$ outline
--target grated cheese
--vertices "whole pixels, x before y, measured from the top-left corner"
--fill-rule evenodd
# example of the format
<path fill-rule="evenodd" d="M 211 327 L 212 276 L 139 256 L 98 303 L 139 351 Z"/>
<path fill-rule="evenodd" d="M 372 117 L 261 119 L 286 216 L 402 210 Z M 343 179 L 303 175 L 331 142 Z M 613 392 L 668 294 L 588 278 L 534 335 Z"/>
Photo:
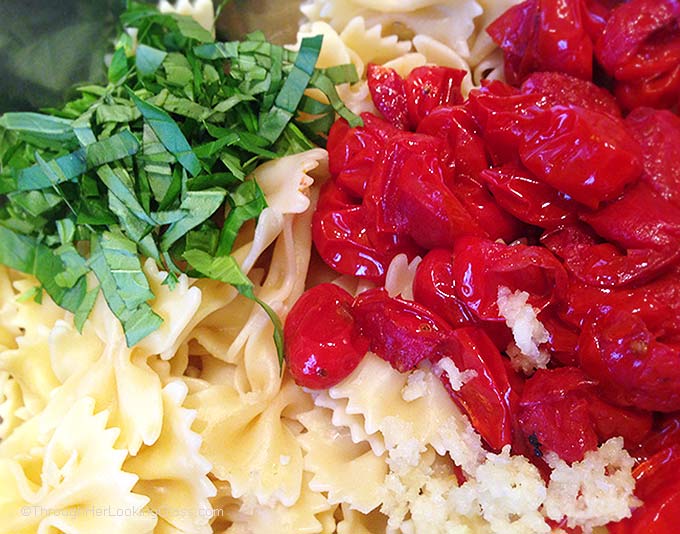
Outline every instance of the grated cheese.
<path fill-rule="evenodd" d="M 449 357 L 446 357 L 441 359 L 433 366 L 432 371 L 439 378 L 445 371 L 447 374 L 448 380 L 453 391 L 459 391 L 464 384 L 478 375 L 475 370 L 466 370 L 461 372 Z"/>
<path fill-rule="evenodd" d="M 512 365 L 515 370 L 521 370 L 526 374 L 530 374 L 537 369 L 546 367 L 550 359 L 550 355 L 547 351 L 540 349 L 540 345 L 550 340 L 549 333 L 537 318 L 538 310 L 532 307 L 527 301 L 529 296 L 527 292 L 519 291 L 512 292 L 509 288 L 501 286 L 498 290 L 497 302 L 500 313 L 505 319 L 508 327 L 512 330 L 514 341 L 506 351 L 511 360 Z"/>
<path fill-rule="evenodd" d="M 635 480 L 632 474 L 634 460 L 623 447 L 623 438 L 617 437 L 609 440 L 600 446 L 598 450 L 586 452 L 584 459 L 569 466 L 554 453 L 547 454 L 546 459 L 553 470 L 550 479 L 547 498 L 544 507 L 547 517 L 558 521 L 566 516 L 568 528 L 580 527 L 588 534 L 595 527 L 631 516 L 631 508 L 639 504 L 633 493 L 635 485 Z"/>

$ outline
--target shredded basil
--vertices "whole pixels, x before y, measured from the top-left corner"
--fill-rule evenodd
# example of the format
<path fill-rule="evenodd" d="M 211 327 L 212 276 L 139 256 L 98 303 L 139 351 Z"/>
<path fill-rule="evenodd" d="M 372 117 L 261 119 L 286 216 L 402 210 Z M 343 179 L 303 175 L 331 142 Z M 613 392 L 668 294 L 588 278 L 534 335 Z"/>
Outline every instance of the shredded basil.
<path fill-rule="evenodd" d="M 123 31 L 117 39 L 108 72 L 108 84 L 80 86 L 75 97 L 60 108 L 0 115 L 0 263 L 35 276 L 42 286 L 24 297 L 40 299 L 44 290 L 56 303 L 74 314 L 76 326 L 81 329 L 100 293 L 122 325 L 130 347 L 161 326 L 162 320 L 150 307 L 154 295 L 142 268 L 143 258 L 153 258 L 168 274 L 165 283 L 172 288 L 182 272 L 222 280 L 262 306 L 273 321 L 279 357 L 283 357 L 281 323 L 275 313 L 255 296 L 253 285 L 230 254 L 237 235 L 245 221 L 256 219 L 267 205 L 263 192 L 248 176 L 261 162 L 312 148 L 315 142 L 322 144 L 337 113 L 357 125 L 361 120 L 344 107 L 335 90 L 337 84 L 356 82 L 358 76 L 352 65 L 324 70 L 315 68 L 323 37 L 305 38 L 297 52 L 269 43 L 259 31 L 238 42 L 215 42 L 213 35 L 188 17 L 162 14 L 147 4 L 129 2 L 120 23 L 137 31 L 138 43 Z M 313 87 L 324 92 L 329 103 L 323 104 L 304 96 L 306 90 Z"/>

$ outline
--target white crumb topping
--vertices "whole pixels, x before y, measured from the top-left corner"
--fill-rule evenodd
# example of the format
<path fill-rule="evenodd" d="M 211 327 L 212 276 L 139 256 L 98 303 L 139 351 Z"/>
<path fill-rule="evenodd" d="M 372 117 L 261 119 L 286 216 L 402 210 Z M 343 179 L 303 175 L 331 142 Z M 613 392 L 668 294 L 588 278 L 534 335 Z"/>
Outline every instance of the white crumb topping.
<path fill-rule="evenodd" d="M 447 373 L 448 380 L 453 391 L 459 391 L 466 382 L 477 376 L 476 370 L 466 370 L 461 372 L 449 357 L 445 357 L 436 362 L 432 369 L 435 375 L 439 377 L 445 372 Z"/>
<path fill-rule="evenodd" d="M 408 402 L 411 402 L 417 399 L 426 397 L 429 393 L 430 390 L 427 378 L 427 371 L 420 369 L 416 369 L 408 375 L 407 382 L 401 390 L 401 395 L 404 400 Z"/>
<path fill-rule="evenodd" d="M 549 341 L 550 337 L 549 333 L 537 317 L 538 310 L 532 307 L 527 301 L 529 296 L 527 292 L 517 290 L 513 293 L 509 288 L 501 286 L 498 290 L 497 302 L 500 313 L 505 319 L 506 323 L 513 333 L 514 343 L 508 347 L 507 353 L 515 370 L 521 370 L 528 375 L 537 369 L 546 367 L 550 359 L 549 353 L 539 348 L 541 344 Z"/>
<path fill-rule="evenodd" d="M 566 515 L 568 528 L 581 527 L 586 534 L 596 527 L 631 516 L 631 507 L 639 504 L 634 496 L 635 481 L 632 472 L 634 460 L 623 447 L 623 438 L 617 437 L 609 440 L 600 446 L 598 450 L 587 452 L 582 462 L 576 462 L 569 466 L 554 453 L 549 453 L 545 458 L 553 469 L 548 487 L 548 495 L 543 507 L 547 517 L 557 521 L 562 520 Z"/>

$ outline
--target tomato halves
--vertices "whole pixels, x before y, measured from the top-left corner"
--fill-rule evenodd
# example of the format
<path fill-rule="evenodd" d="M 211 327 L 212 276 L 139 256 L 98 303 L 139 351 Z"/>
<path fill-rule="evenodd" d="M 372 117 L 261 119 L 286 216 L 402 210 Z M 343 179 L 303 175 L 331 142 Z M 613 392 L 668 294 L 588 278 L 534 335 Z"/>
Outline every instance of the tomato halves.
<path fill-rule="evenodd" d="M 297 383 L 302 386 L 314 389 L 325 389 L 337 384 L 354 370 L 368 350 L 368 342 L 360 336 L 351 313 L 353 298 L 347 291 L 333 284 L 326 283 L 314 287 L 306 291 L 294 305 L 287 317 L 284 329 L 284 342 L 288 365 L 291 373 Z"/>
<path fill-rule="evenodd" d="M 642 506 L 633 511 L 633 516 L 618 523 L 608 525 L 608 529 L 611 534 L 674 534 L 678 532 L 678 525 L 680 521 L 680 480 L 676 477 L 680 471 L 680 446 L 676 445 L 663 450 L 638 466 L 633 473 L 637 481 L 636 494 L 643 502 Z"/>

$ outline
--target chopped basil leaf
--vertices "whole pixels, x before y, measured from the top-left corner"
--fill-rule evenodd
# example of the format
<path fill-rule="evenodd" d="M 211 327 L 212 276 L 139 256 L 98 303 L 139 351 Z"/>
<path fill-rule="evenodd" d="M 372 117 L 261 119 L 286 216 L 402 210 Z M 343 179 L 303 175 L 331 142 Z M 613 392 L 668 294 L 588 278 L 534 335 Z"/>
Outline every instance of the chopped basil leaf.
<path fill-rule="evenodd" d="M 78 88 L 75 97 L 60 108 L 45 109 L 41 112 L 6 113 L 0 117 L 0 263 L 35 276 L 41 285 L 25 297 L 40 299 L 44 291 L 59 305 L 73 313 L 76 327 L 81 330 L 100 293 L 123 327 L 128 345 L 132 345 L 159 327 L 162 321 L 149 304 L 154 297 L 142 267 L 141 257 L 150 258 L 169 274 L 163 283 L 173 289 L 182 273 L 199 274 L 233 284 L 241 293 L 259 303 L 272 319 L 280 359 L 283 350 L 280 320 L 267 304 L 256 299 L 251 282 L 230 256 L 237 236 L 245 221 L 257 219 L 267 203 L 256 181 L 247 178 L 260 163 L 314 147 L 313 140 L 322 144 L 337 113 L 355 124 L 361 123 L 338 98 L 334 85 L 358 80 L 353 66 L 316 69 L 322 36 L 304 39 L 298 52 L 268 42 L 260 31 L 239 42 L 215 42 L 212 34 L 189 17 L 162 14 L 149 5 L 129 0 L 120 21 L 129 28 L 136 28 L 137 43 L 128 31 L 122 31 L 112 53 L 107 85 L 92 84 Z M 316 102 L 303 94 L 309 88 L 321 89 L 329 103 Z"/>

